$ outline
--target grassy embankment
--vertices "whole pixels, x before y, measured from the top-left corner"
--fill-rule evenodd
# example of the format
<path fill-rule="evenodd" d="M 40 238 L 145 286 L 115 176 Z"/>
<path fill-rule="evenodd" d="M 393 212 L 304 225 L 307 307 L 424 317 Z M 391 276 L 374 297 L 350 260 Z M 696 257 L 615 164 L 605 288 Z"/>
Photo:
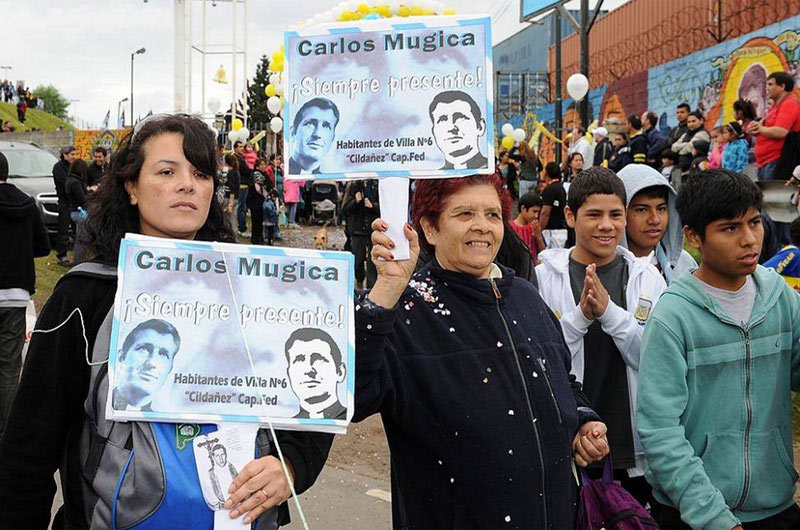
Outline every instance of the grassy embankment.
<path fill-rule="evenodd" d="M 14 132 L 23 132 L 38 129 L 44 131 L 53 131 L 59 126 L 65 129 L 72 129 L 73 127 L 66 122 L 44 111 L 28 108 L 26 115 L 26 121 L 24 124 L 17 121 L 17 113 L 15 105 L 8 103 L 0 102 L 0 122 L 4 123 L 10 120 L 14 128 Z"/>

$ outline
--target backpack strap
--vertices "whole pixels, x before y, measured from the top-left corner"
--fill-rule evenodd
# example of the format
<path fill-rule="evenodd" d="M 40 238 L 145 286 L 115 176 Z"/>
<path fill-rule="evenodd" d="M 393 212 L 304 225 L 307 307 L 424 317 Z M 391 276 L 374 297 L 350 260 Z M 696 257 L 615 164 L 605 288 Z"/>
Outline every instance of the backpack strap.
<path fill-rule="evenodd" d="M 56 284 L 56 286 L 62 282 L 65 278 L 78 276 L 83 277 L 87 277 L 104 280 L 116 280 L 118 275 L 116 266 L 112 266 L 96 262 L 83 262 L 73 267 L 69 270 L 60 278 Z"/>

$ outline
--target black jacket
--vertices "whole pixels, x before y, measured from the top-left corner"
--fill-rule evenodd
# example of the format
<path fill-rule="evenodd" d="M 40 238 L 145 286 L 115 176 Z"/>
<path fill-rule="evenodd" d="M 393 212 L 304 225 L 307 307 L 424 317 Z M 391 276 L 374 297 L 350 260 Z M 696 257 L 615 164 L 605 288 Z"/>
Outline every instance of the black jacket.
<path fill-rule="evenodd" d="M 69 175 L 69 165 L 66 160 L 60 159 L 54 166 L 52 172 L 54 182 L 58 199 L 61 200 L 65 198 L 65 187 L 68 175 Z"/>
<path fill-rule="evenodd" d="M 672 145 L 680 139 L 680 137 L 688 131 L 688 126 L 685 121 L 680 123 L 670 131 L 670 133 L 665 142 L 664 148 L 671 148 Z"/>
<path fill-rule="evenodd" d="M 89 390 L 90 369 L 85 360 L 85 344 L 81 336 L 81 327 L 76 315 L 66 320 L 76 307 L 82 310 L 90 353 L 102 322 L 113 304 L 116 291 L 116 281 L 77 276 L 68 277 L 59 282 L 37 321 L 37 329 L 51 329 L 66 321 L 65 325 L 56 333 L 33 335 L 22 378 L 0 447 L 0 530 L 42 529 L 48 527 L 55 491 L 54 472 L 60 468 L 64 501 L 54 522 L 53 528 L 85 529 L 89 526 L 83 515 L 83 483 L 76 445 L 85 416 L 83 405 Z M 332 440 L 332 435 L 320 433 L 277 431 L 278 439 L 284 455 L 291 463 L 295 473 L 295 488 L 299 494 L 312 485 L 324 466 Z M 288 506 L 285 502 L 280 508 L 279 521 L 288 522 Z"/>
<path fill-rule="evenodd" d="M 247 165 L 244 157 L 237 155 L 236 156 L 239 164 L 240 186 L 250 186 L 252 183 L 253 175 L 253 171 Z"/>
<path fill-rule="evenodd" d="M 641 131 L 630 136 L 629 145 L 633 163 L 642 164 L 646 163 L 648 147 L 647 135 L 646 137 Z"/>
<path fill-rule="evenodd" d="M 560 330 L 559 323 L 531 284 L 515 277 L 513 271 L 501 266 L 502 278 L 491 281 L 443 269 L 433 261 L 416 273 L 394 310 L 371 304 L 362 292 L 356 307 L 356 359 L 355 422 L 380 412 L 391 452 L 393 527 L 415 529 L 540 528 L 563 529 L 575 527 L 575 483 L 571 470 L 571 442 L 580 424 L 596 418 L 574 378 L 568 375 L 571 357 Z"/>
<path fill-rule="evenodd" d="M 34 258 L 48 255 L 50 251 L 48 236 L 40 213 L 36 206 L 34 199 L 10 183 L 0 183 L 0 246 L 3 250 L 0 254 L 0 291 L 7 289 L 25 289 L 32 295 L 35 291 L 35 277 Z"/>
<path fill-rule="evenodd" d="M 71 212 L 77 211 L 79 207 L 85 207 L 86 200 L 81 177 L 73 174 L 69 174 L 65 186 L 65 198 Z"/>
<path fill-rule="evenodd" d="M 595 166 L 603 167 L 603 162 L 609 160 L 614 151 L 614 147 L 610 140 L 606 136 L 603 139 L 599 141 L 595 147 L 594 153 L 594 157 L 593 162 Z"/>
<path fill-rule="evenodd" d="M 98 183 L 106 172 L 107 168 L 105 164 L 103 166 L 99 166 L 93 162 L 88 165 L 87 176 L 87 186 L 92 186 Z"/>
<path fill-rule="evenodd" d="M 379 216 L 378 191 L 378 184 L 376 180 L 367 180 L 365 181 L 354 181 L 348 184 L 345 193 L 342 204 L 342 212 L 344 217 L 346 217 L 346 231 L 349 236 L 369 236 L 372 232 L 371 224 Z M 369 198 L 372 204 L 373 208 L 367 208 L 364 200 L 357 202 L 355 196 L 358 191 L 362 192 L 363 198 Z"/>

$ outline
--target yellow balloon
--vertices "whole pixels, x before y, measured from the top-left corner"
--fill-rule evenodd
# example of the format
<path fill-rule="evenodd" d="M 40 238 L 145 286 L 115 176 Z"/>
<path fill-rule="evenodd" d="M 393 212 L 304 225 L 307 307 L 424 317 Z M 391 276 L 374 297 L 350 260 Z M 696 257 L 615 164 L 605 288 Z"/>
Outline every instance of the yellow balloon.
<path fill-rule="evenodd" d="M 410 13 L 411 16 L 420 16 L 424 14 L 424 10 L 420 7 L 415 5 L 411 8 Z"/>
<path fill-rule="evenodd" d="M 284 65 L 283 61 L 279 62 L 278 62 L 272 61 L 269 66 L 269 70 L 275 72 L 282 72 L 284 69 Z"/>
<path fill-rule="evenodd" d="M 340 15 L 339 21 L 350 21 L 354 18 L 352 18 L 352 13 L 349 11 L 344 11 L 341 16 Z"/>
<path fill-rule="evenodd" d="M 405 5 L 401 5 L 398 11 L 398 15 L 401 17 L 407 17 L 411 14 L 411 10 L 406 6 Z"/>
<path fill-rule="evenodd" d="M 392 14 L 391 15 L 391 10 L 389 6 L 385 4 L 382 4 L 377 7 L 377 12 L 382 16 L 386 18 L 391 18 Z"/>
<path fill-rule="evenodd" d="M 357 8 L 360 13 L 365 14 L 366 14 L 370 12 L 370 8 L 367 4 L 363 3 L 360 3 Z"/>
<path fill-rule="evenodd" d="M 444 15 L 455 15 L 456 13 L 455 9 L 451 8 L 445 8 L 443 12 Z"/>
<path fill-rule="evenodd" d="M 232 122 L 232 128 L 234 131 L 238 131 L 243 128 L 243 123 L 241 119 L 235 118 Z"/>
<path fill-rule="evenodd" d="M 270 84 L 266 86 L 265 90 L 265 94 L 269 97 L 275 96 L 276 94 L 276 88 L 274 85 Z"/>
<path fill-rule="evenodd" d="M 501 143 L 502 147 L 508 150 L 509 150 L 514 147 L 515 142 L 513 137 L 510 135 L 508 135 L 503 138 Z"/>

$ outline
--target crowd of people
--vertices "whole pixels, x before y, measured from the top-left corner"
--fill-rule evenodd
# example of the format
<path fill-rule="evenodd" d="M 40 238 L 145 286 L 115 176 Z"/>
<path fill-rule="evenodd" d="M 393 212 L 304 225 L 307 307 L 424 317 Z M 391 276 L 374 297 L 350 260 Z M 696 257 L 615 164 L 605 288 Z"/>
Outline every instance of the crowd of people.
<path fill-rule="evenodd" d="M 393 526 L 399 528 L 576 528 L 579 498 L 573 462 L 591 478 L 600 478 L 606 457 L 614 477 L 649 514 L 645 523 L 667 529 L 787 529 L 800 527 L 800 509 L 793 498 L 798 475 L 793 465 L 791 393 L 800 389 L 800 298 L 791 285 L 800 281 L 800 219 L 790 224 L 791 245 L 781 250 L 764 244 L 770 225 L 759 185 L 741 172 L 752 153 L 760 180 L 782 179 L 797 185 L 782 168 L 796 161 L 790 147 L 800 131 L 800 112 L 791 80 L 776 72 L 767 81 L 773 104 L 762 121 L 752 115 L 746 101 L 737 101 L 738 120 L 708 131 L 702 113 L 681 105 L 675 110 L 680 125 L 662 137 L 653 113 L 630 117 L 611 148 L 607 127 L 574 131 L 565 165 L 542 164 L 527 146 L 500 154 L 495 174 L 415 182 L 409 223 L 402 228 L 412 257 L 395 261 L 387 223 L 380 217 L 376 181 L 352 181 L 344 188 L 341 208 L 360 286 L 355 301 L 355 422 L 380 413 L 391 453 Z M 113 267 L 125 232 L 188 240 L 235 242 L 235 229 L 244 238 L 250 211 L 252 244 L 269 244 L 280 235 L 280 216 L 296 224 L 307 185 L 283 178 L 281 157 L 263 158 L 238 141 L 227 156 L 215 147 L 213 134 L 200 119 L 176 114 L 148 119 L 126 137 L 108 165 L 99 150 L 90 164 L 77 158 L 74 148 L 65 148 L 54 171 L 66 222 L 75 221 L 81 258 Z M 62 331 L 33 338 L 14 403 L 0 403 L 8 417 L 0 443 L 0 528 L 44 527 L 50 519 L 55 471 L 61 468 L 65 503 L 57 516 L 57 528 L 110 523 L 118 506 L 98 449 L 110 443 L 103 409 L 91 409 L 98 393 L 77 326 Z M 277 431 L 277 439 L 289 461 L 285 475 L 271 442 L 259 447 L 242 480 L 236 479 L 224 504 L 232 517 L 270 529 L 288 522 L 289 481 L 300 494 L 312 486 L 327 457 L 333 437 L 322 433 Z M 106 321 L 116 293 L 116 279 L 77 272 L 62 278 L 39 318 L 39 329 L 55 328 L 80 307 L 90 344 L 109 339 Z M 166 462 L 162 479 L 168 499 L 142 519 L 156 526 L 212 528 L 214 515 L 202 502 L 197 475 L 172 446 L 145 436 L 118 444 L 156 444 Z M 0 274 L 0 299 L 21 302 L 33 289 L 32 277 L 12 286 L 7 272 Z M 26 260 L 44 252 L 32 214 L 14 221 L 30 235 Z M 193 202 L 194 208 L 169 209 L 171 199 Z M 9 172 L 0 156 L 0 183 Z"/>
<path fill-rule="evenodd" d="M 20 123 L 25 123 L 27 110 L 29 108 L 44 109 L 44 100 L 31 92 L 29 88 L 20 83 L 16 87 L 9 79 L 4 79 L 0 84 L 0 100 L 9 103 L 16 103 L 17 118 Z M 11 132 L 14 130 L 7 128 L 11 126 L 10 122 L 5 122 L 0 128 L 0 132 Z"/>

